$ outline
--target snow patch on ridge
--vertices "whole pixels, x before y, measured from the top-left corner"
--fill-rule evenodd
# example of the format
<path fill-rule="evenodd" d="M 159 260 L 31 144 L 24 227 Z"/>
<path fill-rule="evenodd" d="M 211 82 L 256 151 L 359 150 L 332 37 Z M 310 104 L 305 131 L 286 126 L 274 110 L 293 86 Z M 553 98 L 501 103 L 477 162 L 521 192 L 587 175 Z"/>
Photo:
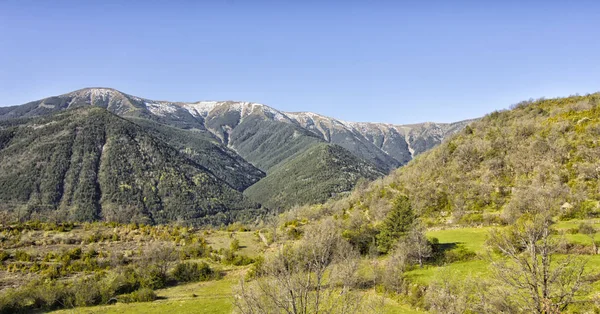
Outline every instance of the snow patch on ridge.
<path fill-rule="evenodd" d="M 145 104 L 148 110 L 154 114 L 159 116 L 164 117 L 168 114 L 174 113 L 177 109 L 172 105 L 171 104 L 159 103 L 154 103 L 146 102 L 143 104 Z"/>
<path fill-rule="evenodd" d="M 187 110 L 190 114 L 196 117 L 201 116 L 205 117 L 206 116 L 220 103 L 216 101 L 199 101 L 201 102 L 193 103 L 184 103 L 180 106 Z"/>

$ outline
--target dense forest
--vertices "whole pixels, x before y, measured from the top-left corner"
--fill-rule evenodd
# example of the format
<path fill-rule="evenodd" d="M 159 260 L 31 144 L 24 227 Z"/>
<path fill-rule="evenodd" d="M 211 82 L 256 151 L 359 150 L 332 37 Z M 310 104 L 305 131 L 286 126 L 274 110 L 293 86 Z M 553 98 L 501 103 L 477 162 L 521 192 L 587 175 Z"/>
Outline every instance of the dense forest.
<path fill-rule="evenodd" d="M 340 146 L 322 143 L 314 146 L 296 157 L 284 162 L 272 169 L 267 177 L 252 186 L 245 191 L 246 195 L 258 202 L 274 209 L 281 209 L 290 208 L 296 205 L 312 204 L 324 202 L 332 197 L 345 192 L 350 192 L 354 186 L 360 179 L 367 180 L 372 180 L 383 175 L 380 171 L 370 164 L 359 159 Z"/>
<path fill-rule="evenodd" d="M 10 120 L 3 122 L 0 131 L 0 199 L 3 207 L 23 218 L 30 218 L 39 215 L 59 220 L 91 221 L 101 219 L 128 222 L 163 223 L 178 221 L 188 224 L 220 223 L 230 223 L 238 220 L 255 219 L 261 212 L 259 205 L 249 201 L 239 192 L 192 159 L 155 137 L 151 136 L 147 130 L 100 108 L 89 107 L 29 120 Z"/>

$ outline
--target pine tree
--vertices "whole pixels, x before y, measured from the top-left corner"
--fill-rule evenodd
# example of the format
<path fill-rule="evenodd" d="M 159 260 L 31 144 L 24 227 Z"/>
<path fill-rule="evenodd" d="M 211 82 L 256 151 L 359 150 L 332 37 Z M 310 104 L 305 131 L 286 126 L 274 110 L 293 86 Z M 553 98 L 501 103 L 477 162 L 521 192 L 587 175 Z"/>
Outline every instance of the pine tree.
<path fill-rule="evenodd" d="M 378 244 L 378 249 L 383 253 L 387 253 L 399 239 L 409 231 L 415 219 L 415 217 L 411 207 L 410 201 L 407 196 L 402 195 L 395 199 L 391 210 L 382 224 L 379 235 L 377 236 Z"/>

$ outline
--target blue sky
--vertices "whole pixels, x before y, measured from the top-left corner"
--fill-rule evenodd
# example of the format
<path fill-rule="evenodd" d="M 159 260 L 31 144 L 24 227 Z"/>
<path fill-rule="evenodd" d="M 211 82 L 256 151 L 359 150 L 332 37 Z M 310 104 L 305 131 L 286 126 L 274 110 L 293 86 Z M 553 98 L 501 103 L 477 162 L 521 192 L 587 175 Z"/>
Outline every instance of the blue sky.
<path fill-rule="evenodd" d="M 430 121 L 448 122 L 475 117 L 529 98 L 564 96 L 600 91 L 600 1 L 440 1 L 97 1 L 0 1 L 0 105 L 18 104 L 91 86 L 113 87 L 127 93 L 151 99 L 182 101 L 213 100 L 244 100 L 264 103 L 284 111 L 312 111 L 346 120 L 403 123 Z"/>

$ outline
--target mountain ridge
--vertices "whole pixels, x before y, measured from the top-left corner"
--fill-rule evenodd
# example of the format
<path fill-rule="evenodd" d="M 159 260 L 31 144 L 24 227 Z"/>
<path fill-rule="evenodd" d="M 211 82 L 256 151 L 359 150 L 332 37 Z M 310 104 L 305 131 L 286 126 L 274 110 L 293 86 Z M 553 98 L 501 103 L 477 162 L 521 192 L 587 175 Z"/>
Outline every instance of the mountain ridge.
<path fill-rule="evenodd" d="M 365 122 L 350 122 L 311 112 L 302 111 L 296 112 L 285 112 L 260 103 L 241 101 L 200 101 L 190 102 L 153 100 L 127 94 L 112 88 L 84 88 L 72 92 L 27 103 L 20 106 L 0 107 L 0 120 L 16 117 L 41 115 L 52 111 L 87 105 L 94 105 L 103 107 L 119 115 L 144 118 L 186 129 L 195 129 L 209 132 L 217 141 L 238 152 L 245 158 L 250 154 L 237 151 L 241 143 L 232 138 L 232 132 L 250 116 L 258 116 L 262 119 L 278 123 L 291 124 L 295 132 L 291 132 L 292 136 L 300 132 L 296 126 L 308 131 L 322 141 L 342 146 L 358 157 L 370 162 L 384 172 L 388 172 L 405 164 L 417 155 L 438 144 L 446 137 L 455 133 L 474 119 L 448 123 L 425 122 L 402 125 L 387 123 Z M 273 164 L 260 162 L 260 157 L 248 160 L 266 172 Z"/>

